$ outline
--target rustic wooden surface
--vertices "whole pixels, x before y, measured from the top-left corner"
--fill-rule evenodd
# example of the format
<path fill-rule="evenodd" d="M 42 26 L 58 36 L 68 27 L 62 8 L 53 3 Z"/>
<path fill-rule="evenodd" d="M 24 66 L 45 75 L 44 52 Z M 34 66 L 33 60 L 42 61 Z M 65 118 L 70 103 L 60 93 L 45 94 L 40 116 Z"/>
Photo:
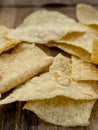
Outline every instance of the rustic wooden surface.
<path fill-rule="evenodd" d="M 17 6 L 15 5 L 20 6 L 31 6 L 32 5 L 37 6 L 51 4 L 59 4 L 70 5 L 74 5 L 80 3 L 84 3 L 91 4 L 95 5 L 98 4 L 98 0 L 0 0 L 0 5 L 7 6 L 15 6 L 13 5 Z"/>
<path fill-rule="evenodd" d="M 23 110 L 22 109 L 22 108 L 24 104 L 23 102 L 18 102 L 3 106 L 0 106 L 0 130 L 98 130 L 98 103 L 97 101 L 94 107 L 93 111 L 91 115 L 90 121 L 90 125 L 87 127 L 82 128 L 82 127 L 71 128 L 67 128 L 59 127 L 46 123 L 38 118 L 34 113 L 29 111 Z M 1 7 L 0 10 L 0 24 L 10 27 L 13 27 L 11 28 L 18 26 L 24 18 L 25 17 L 30 13 L 34 11 L 43 8 L 36 7 L 16 8 L 7 8 Z M 73 7 L 47 7 L 48 10 L 56 10 L 66 14 L 71 17 L 74 18 L 75 18 L 75 8 Z M 47 48 L 47 53 L 51 55 L 55 55 L 57 51 L 59 51 L 60 50 L 54 51 L 55 50 L 54 47 L 51 51 L 48 49 Z M 98 9 L 97 5 L 96 8 Z"/>

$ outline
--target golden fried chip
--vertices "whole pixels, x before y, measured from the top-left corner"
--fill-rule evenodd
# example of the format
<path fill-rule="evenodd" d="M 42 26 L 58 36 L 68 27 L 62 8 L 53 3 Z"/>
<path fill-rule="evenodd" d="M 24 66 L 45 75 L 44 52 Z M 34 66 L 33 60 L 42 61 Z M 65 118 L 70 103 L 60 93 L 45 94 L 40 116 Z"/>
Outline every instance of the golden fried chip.
<path fill-rule="evenodd" d="M 67 16 L 66 15 L 56 11 L 41 10 L 37 10 L 39 11 L 36 11 L 32 13 L 24 19 L 23 23 L 18 27 L 22 27 L 27 26 L 36 25 L 34 26 L 41 25 L 46 23 L 50 24 L 51 23 L 56 23 L 63 24 L 67 21 L 71 23 L 72 21 L 72 23 L 76 21 L 72 19 Z"/>
<path fill-rule="evenodd" d="M 78 4 L 77 7 L 76 11 L 77 17 L 77 18 L 79 21 L 80 22 L 86 25 L 98 25 L 98 11 L 93 8 L 92 6 L 84 4 Z"/>
<path fill-rule="evenodd" d="M 56 125 L 69 127 L 70 125 L 70 127 L 81 126 L 85 126 L 89 125 L 89 120 L 91 113 L 92 110 L 95 102 L 95 100 L 86 101 L 74 100 L 63 97 L 54 97 L 56 98 L 45 100 L 41 100 L 31 101 L 25 104 L 24 108 L 22 109 L 26 109 L 34 112 L 37 116 L 45 121 Z"/>
<path fill-rule="evenodd" d="M 23 22 L 23 24 L 18 28 L 20 28 L 19 33 L 20 35 L 21 26 L 23 30 L 23 27 L 30 28 L 27 26 L 37 26 L 38 28 L 39 24 L 42 28 L 41 30 L 43 30 L 43 34 L 41 31 L 38 35 L 37 39 L 36 39 L 32 41 L 33 37 L 32 38 L 32 39 L 26 37 L 27 35 L 25 37 L 19 36 L 18 37 L 16 33 L 17 39 L 20 37 L 19 39 L 24 41 L 40 43 L 46 43 L 53 40 L 53 41 L 57 41 L 63 43 L 65 43 L 79 47 L 80 47 L 85 50 L 89 52 L 90 54 L 92 51 L 92 44 L 93 38 L 94 38 L 96 34 L 98 38 L 98 31 L 97 31 L 94 29 L 84 26 L 83 27 L 78 23 L 77 23 L 72 19 L 68 17 L 67 16 L 55 11 L 49 11 L 44 10 L 40 11 L 37 11 L 28 16 Z M 49 27 L 49 26 L 53 28 L 52 29 L 51 31 L 49 30 L 48 33 L 49 34 L 44 34 L 44 32 L 46 33 L 47 31 L 45 30 L 50 28 Z M 64 32 L 65 28 L 66 28 L 66 34 L 64 34 Z M 29 30 L 30 32 L 31 36 L 32 34 L 29 28 L 28 34 L 29 34 Z M 35 38 L 36 38 L 38 31 L 36 31 L 36 35 Z M 42 26 L 46 26 L 45 29 L 44 31 L 43 29 L 45 28 Z M 74 26 L 77 29 L 75 30 L 74 31 Z M 40 37 L 40 41 L 39 42 L 38 37 Z M 61 34 L 59 33 L 63 31 L 63 33 Z M 87 34 L 82 33 L 86 31 L 86 33 Z M 49 38 L 45 40 L 46 37 L 48 37 Z M 24 34 L 26 34 L 25 32 L 25 30 L 24 29 Z M 59 30 L 58 31 L 56 30 L 55 29 L 55 28 Z M 84 29 L 85 31 L 84 31 L 80 29 Z M 11 33 L 14 35 L 16 34 Z M 50 32 L 51 32 L 53 33 L 51 34 Z M 43 35 L 43 36 L 41 35 L 42 33 Z M 65 27 L 63 26 L 67 26 Z M 64 28 L 64 30 L 62 29 Z M 13 37 L 12 35 L 11 37 Z M 59 34 L 61 35 L 58 35 Z M 10 39 L 10 36 L 9 37 Z"/>
<path fill-rule="evenodd" d="M 73 32 L 84 32 L 86 31 L 86 27 L 83 25 L 82 25 L 62 14 L 54 11 L 48 11 L 42 10 L 44 11 L 38 11 L 34 13 L 27 17 L 28 18 L 24 20 L 23 25 L 22 25 L 14 30 L 7 35 L 8 39 L 14 39 L 18 41 L 18 42 L 23 41 L 29 42 L 32 43 L 32 42 L 41 44 L 45 44 L 50 41 L 54 41 L 59 40 L 63 37 L 68 33 Z"/>
<path fill-rule="evenodd" d="M 9 90 L 26 81 L 27 80 L 40 72 L 51 64 L 53 60 L 53 58 L 48 56 L 38 47 L 33 44 L 32 44 L 22 43 L 24 44 L 20 44 L 11 52 L 13 53 L 7 54 L 2 54 L 0 57 L 0 93 L 3 93 Z"/>
<path fill-rule="evenodd" d="M 3 26 L 0 26 L 0 54 L 5 51 L 10 49 L 14 47 L 17 43 L 14 39 L 12 40 L 8 40 L 5 36 L 12 30 L 10 29 L 9 29 Z"/>
<path fill-rule="evenodd" d="M 64 43 L 65 44 L 60 43 L 53 42 L 46 44 L 48 47 L 53 47 L 53 46 L 57 47 L 66 52 L 73 55 L 77 56 L 85 61 L 90 62 L 91 62 L 91 54 L 86 51 L 83 49 L 79 47 L 72 45 Z"/>
<path fill-rule="evenodd" d="M 64 80 L 64 78 L 60 77 L 58 78 L 57 79 L 55 75 L 48 73 L 46 74 L 44 74 L 39 77 L 36 77 L 32 79 L 25 84 L 17 88 L 8 96 L 4 99 L 0 101 L 0 105 L 5 104 L 11 103 L 17 101 L 27 101 L 32 100 L 45 99 L 49 99 L 58 96 L 63 96 L 67 97 L 77 100 L 79 99 L 82 100 L 88 99 L 87 100 L 93 99 L 97 99 L 98 97 L 98 84 L 97 84 L 94 82 L 87 82 L 89 83 L 81 82 L 76 82 L 72 81 L 72 82 L 68 79 L 66 79 L 67 76 L 65 77 L 65 82 L 63 81 L 60 82 L 60 78 Z M 59 76 L 61 75 L 57 73 L 57 76 Z"/>
<path fill-rule="evenodd" d="M 96 40 L 98 39 L 94 40 L 93 45 L 91 57 L 91 62 L 95 64 L 98 64 L 98 40 Z"/>
<path fill-rule="evenodd" d="M 91 80 L 98 81 L 98 67 L 97 67 L 94 65 L 90 63 L 88 63 L 82 60 L 81 59 L 74 56 L 72 56 L 72 79 L 76 81 L 82 81 L 80 80 L 84 81 Z"/>
<path fill-rule="evenodd" d="M 73 25 L 67 24 L 66 23 L 64 28 L 64 25 L 56 23 L 54 24 L 45 24 L 42 26 L 43 25 L 33 26 L 35 25 L 25 27 L 17 28 L 17 29 L 10 32 L 7 37 L 12 40 L 14 39 L 18 42 L 19 42 L 23 41 L 32 43 L 32 42 L 41 44 L 45 44 L 50 41 L 55 41 L 60 39 L 68 33 L 71 32 L 75 32 L 79 31 L 80 32 L 85 30 L 80 28 L 82 27 L 80 26 L 75 23 Z"/>
<path fill-rule="evenodd" d="M 0 101 L 0 104 L 6 104 L 11 103 L 17 101 L 27 101 L 31 100 L 46 99 L 52 98 L 58 96 L 63 96 L 71 98 L 76 100 L 80 99 L 80 100 L 84 99 L 82 100 L 89 99 L 87 100 L 93 99 L 97 99 L 98 97 L 98 84 L 95 82 L 76 82 L 71 79 L 71 73 L 70 75 L 71 70 L 71 66 L 70 59 L 69 59 L 64 56 L 60 54 L 59 55 L 58 54 L 54 60 L 53 65 L 51 65 L 50 70 L 50 71 L 39 76 L 35 77 L 28 81 L 24 84 L 17 88 L 8 96 L 4 99 Z"/>
<path fill-rule="evenodd" d="M 98 36 L 98 30 L 95 29 L 97 28 L 94 28 L 88 27 L 85 33 L 81 33 L 77 32 L 75 34 L 75 32 L 67 34 L 64 38 L 58 41 L 55 41 L 59 43 L 59 42 L 63 44 L 65 43 L 66 44 L 73 45 L 77 47 L 79 47 L 83 49 L 89 53 L 90 53 L 91 55 L 92 51 L 93 40 L 97 38 Z"/>

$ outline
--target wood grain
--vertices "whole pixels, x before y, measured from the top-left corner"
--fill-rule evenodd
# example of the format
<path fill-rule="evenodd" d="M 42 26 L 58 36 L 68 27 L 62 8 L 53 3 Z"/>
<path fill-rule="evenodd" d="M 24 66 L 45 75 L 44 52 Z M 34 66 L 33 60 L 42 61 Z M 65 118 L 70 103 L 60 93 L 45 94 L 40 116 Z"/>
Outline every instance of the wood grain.
<path fill-rule="evenodd" d="M 98 0 L 0 0 L 0 5 L 5 6 L 33 6 L 31 5 L 36 6 L 40 6 L 50 4 L 58 4 L 71 5 L 75 5 L 79 3 L 84 3 L 91 4 L 95 5 L 98 4 Z"/>
<path fill-rule="evenodd" d="M 10 8 L 12 9 L 6 8 L 0 8 L 0 25 L 3 25 L 9 27 L 14 27 L 16 19 L 17 11 L 17 9 L 15 8 Z"/>
<path fill-rule="evenodd" d="M 22 108 L 24 104 L 24 102 L 15 102 L 17 103 L 7 104 L 9 105 L 0 106 L 0 130 L 98 130 L 98 102 L 96 102 L 96 103 L 93 110 L 90 120 L 90 124 L 88 127 L 84 127 L 68 128 L 58 127 L 54 125 L 52 125 L 48 123 L 46 123 L 38 118 L 34 113 L 26 110 L 22 110 Z M 6 26 L 10 27 L 14 27 L 18 26 L 27 15 L 32 12 L 36 10 L 42 9 L 44 8 L 35 7 L 29 8 L 31 7 L 28 7 L 24 8 L 0 8 L 0 24 L 6 25 Z M 45 9 L 52 10 L 56 10 L 68 15 L 69 16 L 73 18 L 75 18 L 75 8 L 73 7 L 45 7 Z M 51 50 L 48 48 L 47 47 L 45 48 L 42 47 L 44 51 L 46 50 L 48 55 L 52 55 L 55 56 L 58 52 L 62 52 L 59 49 L 53 48 Z M 65 53 L 62 51 L 63 54 L 67 54 Z M 98 7 L 96 7 L 97 8 L 98 10 Z"/>

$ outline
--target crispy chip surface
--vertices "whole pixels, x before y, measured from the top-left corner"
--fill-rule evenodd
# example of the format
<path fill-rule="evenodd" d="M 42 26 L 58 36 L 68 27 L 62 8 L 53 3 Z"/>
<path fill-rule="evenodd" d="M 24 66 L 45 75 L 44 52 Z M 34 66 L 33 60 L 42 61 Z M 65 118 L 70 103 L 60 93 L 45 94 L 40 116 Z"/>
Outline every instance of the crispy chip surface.
<path fill-rule="evenodd" d="M 93 45 L 91 58 L 91 62 L 98 65 L 98 40 L 96 40 L 98 39 L 94 40 Z"/>
<path fill-rule="evenodd" d="M 54 46 L 59 48 L 64 51 L 68 53 L 79 57 L 84 60 L 84 61 L 91 62 L 91 54 L 86 51 L 83 49 L 79 47 L 69 44 L 63 43 L 65 44 L 53 42 L 49 42 L 51 43 L 46 44 L 47 46 L 52 47 Z"/>
<path fill-rule="evenodd" d="M 52 98 L 58 96 L 63 96 L 71 98 L 76 100 L 80 99 L 80 100 L 84 99 L 82 100 L 89 99 L 87 100 L 93 99 L 97 99 L 98 97 L 98 84 L 95 82 L 76 82 L 71 79 L 71 73 L 70 75 L 71 69 L 71 60 L 60 54 L 59 55 L 58 54 L 54 60 L 53 65 L 51 65 L 50 70 L 49 72 L 43 74 L 38 77 L 38 76 L 33 78 L 27 82 L 16 89 L 8 96 L 3 100 L 0 101 L 0 104 L 5 104 L 17 101 L 27 101 L 31 100 L 46 99 Z"/>
<path fill-rule="evenodd" d="M 27 17 L 28 18 L 24 20 L 23 25 L 22 25 L 9 33 L 7 37 L 9 38 L 7 39 L 14 39 L 18 42 L 24 41 L 32 43 L 32 42 L 41 44 L 45 44 L 50 41 L 54 41 L 59 40 L 63 37 L 68 33 L 73 32 L 84 32 L 86 31 L 86 27 L 85 26 L 78 23 L 65 15 L 62 14 L 54 11 L 48 11 L 42 10 L 44 11 L 38 11 L 34 13 Z"/>
<path fill-rule="evenodd" d="M 47 122 L 57 125 L 69 127 L 70 125 L 70 127 L 81 126 L 85 126 L 89 125 L 89 120 L 91 113 L 91 111 L 94 105 L 95 101 L 96 100 L 84 101 L 86 100 L 82 101 L 78 100 L 77 101 L 63 97 L 54 97 L 56 98 L 46 100 L 42 100 L 32 101 L 28 102 L 24 107 L 24 109 L 26 109 L 32 111 L 40 118 Z"/>
<path fill-rule="evenodd" d="M 33 25 L 37 26 L 35 25 L 42 25 L 46 23 L 50 24 L 51 23 L 56 23 L 63 24 L 67 21 L 71 23 L 72 23 L 76 21 L 70 18 L 64 14 L 60 13 L 56 11 L 41 10 L 37 11 L 36 11 L 32 13 L 23 20 L 23 22 L 19 27 L 29 26 Z"/>
<path fill-rule="evenodd" d="M 33 44 L 32 44 L 22 43 L 24 44 L 20 44 L 9 54 L 2 54 L 0 58 L 0 78 L 0 93 L 3 93 L 20 84 L 37 74 L 47 67 L 52 63 L 53 59 L 53 58 L 46 55 L 40 48 Z"/>
<path fill-rule="evenodd" d="M 97 67 L 91 63 L 88 63 L 82 60 L 81 59 L 74 56 L 72 56 L 72 79 L 74 79 L 76 81 L 82 81 L 93 80 L 98 81 L 98 67 Z"/>
<path fill-rule="evenodd" d="M 98 36 L 98 30 L 96 28 L 88 27 L 86 31 L 84 32 L 86 33 L 83 33 L 75 32 L 67 34 L 64 38 L 57 42 L 59 42 L 65 44 L 63 43 L 67 44 L 66 43 L 70 45 L 75 45 L 73 46 L 79 47 L 83 49 L 89 53 L 92 53 L 92 50 L 93 40 L 97 38 Z"/>
<path fill-rule="evenodd" d="M 93 8 L 92 6 L 84 4 L 78 4 L 76 10 L 77 19 L 80 20 L 78 21 L 86 25 L 98 25 L 98 11 Z"/>
<path fill-rule="evenodd" d="M 60 39 L 64 36 L 69 32 L 84 31 L 84 29 L 81 30 L 81 27 L 78 25 L 73 24 L 73 26 L 72 26 L 69 24 L 65 24 L 65 28 L 64 25 L 56 23 L 54 24 L 56 25 L 49 23 L 51 24 L 45 24 L 42 26 L 43 25 L 33 26 L 35 25 L 29 26 L 18 28 L 17 29 L 10 32 L 7 37 L 12 40 L 14 39 L 18 42 L 19 42 L 23 41 L 32 43 L 32 42 L 41 44 L 45 44 L 50 41 L 55 41 Z"/>
<path fill-rule="evenodd" d="M 10 49 L 14 47 L 17 43 L 14 39 L 12 40 L 8 40 L 6 37 L 6 35 L 12 30 L 8 28 L 3 26 L 0 26 L 0 54 L 5 51 Z"/>

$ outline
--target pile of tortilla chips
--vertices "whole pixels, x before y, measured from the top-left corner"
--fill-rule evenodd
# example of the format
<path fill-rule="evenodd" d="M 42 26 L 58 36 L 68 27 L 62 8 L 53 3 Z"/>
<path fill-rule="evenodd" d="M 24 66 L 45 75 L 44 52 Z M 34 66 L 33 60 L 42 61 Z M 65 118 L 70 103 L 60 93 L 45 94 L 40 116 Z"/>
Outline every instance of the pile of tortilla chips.
<path fill-rule="evenodd" d="M 98 11 L 89 5 L 79 4 L 76 8 L 76 13 L 78 22 L 72 19 L 65 15 L 55 11 L 49 11 L 43 10 L 34 12 L 26 18 L 24 20 L 21 25 L 14 29 L 10 29 L 4 26 L 0 26 L 0 85 L 0 96 L 9 90 L 13 89 L 11 93 L 5 98 L 0 100 L 0 105 L 11 103 L 17 101 L 27 101 L 23 108 L 32 111 L 40 118 L 47 122 L 57 125 L 66 127 L 85 126 L 89 125 L 89 120 L 93 108 L 95 103 L 98 98 L 98 42 Z M 50 52 L 52 47 L 56 47 L 60 49 L 58 54 L 54 57 L 47 55 L 42 49 L 39 44 L 43 44 L 43 48 L 44 46 L 50 47 Z M 62 50 L 69 54 L 69 57 L 62 54 Z"/>

